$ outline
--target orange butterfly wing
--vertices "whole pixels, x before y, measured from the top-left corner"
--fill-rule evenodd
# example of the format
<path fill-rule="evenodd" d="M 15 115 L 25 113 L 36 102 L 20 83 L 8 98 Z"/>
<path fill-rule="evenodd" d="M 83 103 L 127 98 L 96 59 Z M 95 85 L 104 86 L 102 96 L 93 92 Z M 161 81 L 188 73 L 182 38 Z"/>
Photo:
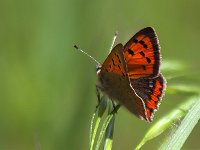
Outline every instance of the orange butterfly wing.
<path fill-rule="evenodd" d="M 143 101 L 145 105 L 146 117 L 148 121 L 152 121 L 154 116 L 155 111 L 157 110 L 160 104 L 160 101 L 163 95 L 165 88 L 165 82 L 166 82 L 163 76 L 161 74 L 154 78 L 146 78 L 130 79 L 131 84 L 133 88 L 139 97 L 142 98 Z"/>
<path fill-rule="evenodd" d="M 124 47 L 124 56 L 126 61 L 128 73 L 129 79 L 130 77 L 130 82 L 136 93 L 143 100 L 145 104 L 145 108 L 147 120 L 152 121 L 154 114 L 154 113 L 158 108 L 159 105 L 165 89 L 165 80 L 163 76 L 159 73 L 161 71 L 159 70 L 160 64 L 160 48 L 156 33 L 155 32 L 151 27 L 148 27 L 143 29 L 138 32 L 128 41 Z"/>
<path fill-rule="evenodd" d="M 155 31 L 150 27 L 148 27 L 143 29 L 137 33 L 125 44 L 124 49 L 124 56 L 126 61 L 128 72 L 129 77 L 132 78 L 151 77 L 155 77 L 159 74 L 160 56 L 160 49 L 157 37 Z"/>
<path fill-rule="evenodd" d="M 126 76 L 127 78 L 127 70 L 125 61 L 123 55 L 123 45 L 121 44 L 117 44 L 119 45 L 116 45 L 110 53 L 107 58 L 104 62 L 101 68 L 101 72 L 99 73 L 103 74 L 108 72 L 112 72 L 113 73 L 121 76 L 125 78 Z"/>

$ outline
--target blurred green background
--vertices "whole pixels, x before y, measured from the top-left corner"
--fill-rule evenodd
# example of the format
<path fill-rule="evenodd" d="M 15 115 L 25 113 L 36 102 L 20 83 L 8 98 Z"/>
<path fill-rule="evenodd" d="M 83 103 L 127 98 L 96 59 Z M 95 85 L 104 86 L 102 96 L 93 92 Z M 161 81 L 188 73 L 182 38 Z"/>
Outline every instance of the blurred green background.
<path fill-rule="evenodd" d="M 190 68 L 184 73 L 192 77 L 180 79 L 169 80 L 168 84 L 179 82 L 185 83 L 189 82 L 199 84 L 200 54 L 199 46 L 200 42 L 200 1 L 192 0 L 170 0 L 166 1 L 162 0 L 146 1 L 142 0 L 138 1 L 132 0 L 117 1 L 111 0 L 51 0 L 0 0 L 0 115 L 0 149 L 4 150 L 34 150 L 40 148 L 44 150 L 60 150 L 65 149 L 69 150 L 88 149 L 88 143 L 90 120 L 95 107 L 97 103 L 97 99 L 95 93 L 95 85 L 96 79 L 95 64 L 91 60 L 81 53 L 76 51 L 73 47 L 76 44 L 101 62 L 106 58 L 115 31 L 120 32 L 116 43 L 121 43 L 125 44 L 135 33 L 144 27 L 151 26 L 155 28 L 159 38 L 163 60 L 163 64 L 169 60 L 181 61 L 182 65 L 187 64 Z M 132 149 L 137 145 L 151 125 L 138 119 L 123 108 L 119 110 L 116 119 L 113 150 Z M 185 99 L 185 95 L 177 95 L 171 96 L 166 94 L 160 107 L 160 110 L 156 114 L 154 121 L 160 118 Z M 187 141 L 184 145 L 183 149 L 200 149 L 199 139 L 200 133 L 200 125 L 198 124 L 195 128 Z M 157 138 L 145 144 L 144 149 L 155 148 L 160 145 L 161 140 Z M 176 69 L 171 65 L 172 70 L 171 73 L 176 75 Z"/>

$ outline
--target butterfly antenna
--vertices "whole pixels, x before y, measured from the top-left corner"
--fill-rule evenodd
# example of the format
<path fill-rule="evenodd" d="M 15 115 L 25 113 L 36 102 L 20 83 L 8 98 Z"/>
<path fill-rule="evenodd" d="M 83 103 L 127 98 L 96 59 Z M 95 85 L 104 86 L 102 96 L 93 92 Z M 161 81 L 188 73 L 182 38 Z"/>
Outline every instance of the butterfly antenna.
<path fill-rule="evenodd" d="M 113 38 L 111 46 L 109 52 L 111 52 L 111 50 L 112 50 L 116 39 L 118 35 L 118 32 L 116 31 Z"/>
<path fill-rule="evenodd" d="M 83 53 L 89 57 L 99 65 L 101 64 L 95 59 L 93 58 L 95 57 L 93 57 L 81 49 L 79 48 L 75 45 L 74 46 L 75 48 Z"/>

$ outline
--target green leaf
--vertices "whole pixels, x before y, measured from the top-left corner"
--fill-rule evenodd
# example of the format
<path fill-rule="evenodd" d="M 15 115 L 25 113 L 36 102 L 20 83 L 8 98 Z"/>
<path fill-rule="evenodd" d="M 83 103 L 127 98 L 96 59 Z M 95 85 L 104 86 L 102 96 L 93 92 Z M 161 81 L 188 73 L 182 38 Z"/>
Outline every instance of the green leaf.
<path fill-rule="evenodd" d="M 186 69 L 187 67 L 187 65 L 182 62 L 173 60 L 167 60 L 163 61 L 163 62 L 161 66 L 161 70 L 165 71 L 165 72 L 182 71 Z"/>
<path fill-rule="evenodd" d="M 190 93 L 193 94 L 191 93 L 197 94 L 195 93 L 200 93 L 200 87 L 192 84 L 185 85 L 183 84 L 177 84 L 175 85 L 171 85 L 167 87 L 167 89 L 166 93 L 170 94 L 174 94 L 182 92 L 183 93 Z"/>
<path fill-rule="evenodd" d="M 101 118 L 102 118 L 104 113 L 105 113 L 107 105 L 107 99 L 104 95 L 103 97 L 102 95 L 100 103 L 98 107 L 98 116 L 96 120 L 95 125 L 94 124 L 94 119 L 97 111 L 95 109 L 95 111 L 92 117 L 90 128 L 90 140 L 89 138 L 90 144 L 89 142 L 90 146 L 90 150 L 94 149 L 93 148 L 94 143 L 97 132 L 100 124 Z M 93 127 L 94 125 L 94 129 L 93 131 Z"/>
<path fill-rule="evenodd" d="M 200 118 L 200 97 L 198 97 L 196 102 L 192 108 L 190 110 L 185 117 L 181 122 L 177 129 L 167 137 L 166 142 L 161 146 L 161 150 L 170 150 L 174 149 L 178 150 L 181 149 L 181 148 L 185 142 L 195 126 L 199 120 Z"/>
<path fill-rule="evenodd" d="M 97 142 L 95 149 L 95 150 L 99 150 L 100 146 L 101 143 L 106 130 L 108 126 L 108 125 L 113 117 L 115 115 L 112 113 L 108 115 L 105 120 L 100 131 L 100 133 L 98 137 Z"/>
<path fill-rule="evenodd" d="M 106 130 L 105 137 L 104 146 L 104 150 L 111 150 L 112 149 L 113 137 L 114 129 L 115 115 L 113 115 L 113 117 L 110 121 Z M 112 113 L 113 109 L 114 109 L 112 104 L 111 102 L 109 106 L 110 110 L 109 108 L 109 113 Z"/>
<path fill-rule="evenodd" d="M 92 146 L 93 136 L 93 129 L 94 121 L 96 114 L 96 109 L 94 113 L 93 113 L 90 125 L 90 129 L 89 142 L 90 148 Z"/>
<path fill-rule="evenodd" d="M 153 124 L 153 125 L 148 131 L 142 140 L 138 145 L 136 148 L 136 150 L 138 150 L 148 141 L 156 137 L 166 130 L 167 129 L 176 121 L 185 116 L 187 111 L 194 105 L 197 100 L 195 96 L 195 98 L 192 97 L 185 102 L 181 104 L 178 108 L 174 110 L 169 113 Z"/>
<path fill-rule="evenodd" d="M 161 69 L 163 73 L 164 73 L 167 80 L 183 76 L 183 74 L 187 73 L 187 70 L 188 66 L 184 63 L 179 61 L 173 60 L 166 60 L 162 62 Z"/>

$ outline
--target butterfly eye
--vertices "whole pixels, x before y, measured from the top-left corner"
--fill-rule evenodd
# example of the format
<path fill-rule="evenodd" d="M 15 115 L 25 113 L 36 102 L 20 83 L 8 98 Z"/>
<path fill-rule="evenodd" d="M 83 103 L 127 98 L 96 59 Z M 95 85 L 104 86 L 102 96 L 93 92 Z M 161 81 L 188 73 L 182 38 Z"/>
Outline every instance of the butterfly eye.
<path fill-rule="evenodd" d="M 101 71 L 101 67 L 103 66 L 100 65 L 96 65 L 96 70 L 97 74 Z"/>

